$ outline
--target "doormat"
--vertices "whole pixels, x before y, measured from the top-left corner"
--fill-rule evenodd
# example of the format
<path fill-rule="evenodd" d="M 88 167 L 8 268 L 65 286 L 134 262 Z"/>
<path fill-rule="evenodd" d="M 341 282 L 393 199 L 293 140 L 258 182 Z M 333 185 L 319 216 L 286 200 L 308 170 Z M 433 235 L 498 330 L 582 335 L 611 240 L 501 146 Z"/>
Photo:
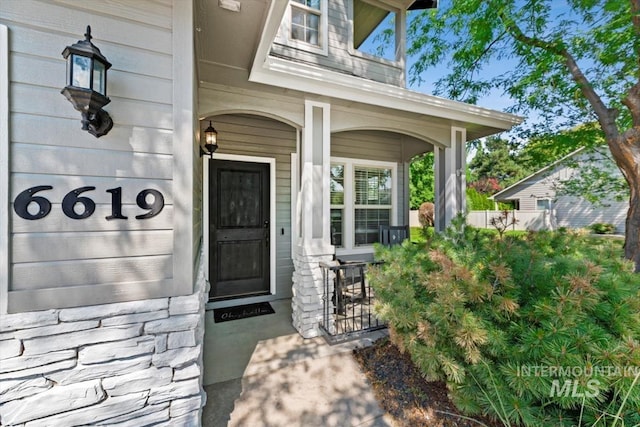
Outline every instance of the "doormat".
<path fill-rule="evenodd" d="M 235 320 L 276 313 L 268 302 L 263 302 L 261 303 L 250 304 L 224 308 L 214 309 L 214 322 L 218 323 Z"/>

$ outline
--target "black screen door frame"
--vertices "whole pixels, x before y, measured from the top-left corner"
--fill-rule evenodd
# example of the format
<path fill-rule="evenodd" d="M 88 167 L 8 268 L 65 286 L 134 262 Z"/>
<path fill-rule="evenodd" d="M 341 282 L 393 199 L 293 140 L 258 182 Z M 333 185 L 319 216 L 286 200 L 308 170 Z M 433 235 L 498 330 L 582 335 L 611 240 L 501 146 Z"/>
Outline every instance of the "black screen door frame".
<path fill-rule="evenodd" d="M 249 164 L 253 163 L 266 165 L 268 168 L 269 180 L 268 196 L 269 210 L 269 225 L 268 229 L 269 237 L 268 255 L 269 271 L 269 291 L 265 293 L 252 295 L 242 295 L 210 299 L 210 303 L 234 298 L 248 298 L 261 295 L 272 295 L 276 293 L 275 280 L 275 256 L 276 252 L 275 243 L 276 232 L 275 227 L 275 214 L 276 210 L 275 203 L 275 159 L 266 157 L 257 157 L 218 153 L 213 155 L 213 160 L 218 160 Z M 212 192 L 217 190 L 210 188 L 211 179 L 210 178 L 211 171 L 209 158 L 205 157 L 204 168 L 204 189 L 203 212 L 204 244 L 206 259 L 205 277 L 209 280 L 213 288 L 213 282 L 211 274 L 212 263 L 215 263 L 211 249 L 212 242 L 211 217 L 213 208 L 211 205 Z"/>

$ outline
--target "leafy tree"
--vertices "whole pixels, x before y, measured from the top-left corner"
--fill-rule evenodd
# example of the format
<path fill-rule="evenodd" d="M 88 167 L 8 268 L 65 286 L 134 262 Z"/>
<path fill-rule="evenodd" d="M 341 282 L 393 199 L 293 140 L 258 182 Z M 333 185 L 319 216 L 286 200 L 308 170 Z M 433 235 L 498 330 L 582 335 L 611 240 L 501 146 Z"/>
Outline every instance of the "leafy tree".
<path fill-rule="evenodd" d="M 605 205 L 612 200 L 623 201 L 628 192 L 628 186 L 621 174 L 609 157 L 606 147 L 591 149 L 583 155 L 578 155 L 576 159 L 572 158 L 562 161 L 565 165 L 579 171 L 578 175 L 566 180 L 562 180 L 554 184 L 556 188 L 556 193 L 574 196 L 580 196 L 595 205 Z"/>
<path fill-rule="evenodd" d="M 433 153 L 424 153 L 426 154 L 414 158 L 410 165 L 410 209 L 419 209 L 421 203 L 434 201 L 434 158 Z"/>
<path fill-rule="evenodd" d="M 556 183 L 556 193 L 584 198 L 596 206 L 604 206 L 612 200 L 623 201 L 628 197 L 629 191 L 628 185 L 613 161 L 607 146 L 602 137 L 593 137 L 597 123 L 588 123 L 567 131 L 563 131 L 550 135 L 538 135 L 530 140 L 520 153 L 520 158 L 527 162 L 531 170 L 537 170 L 573 152 L 582 147 L 589 149 L 577 159 L 571 157 L 562 164 L 580 171 L 570 178 Z"/>
<path fill-rule="evenodd" d="M 493 210 L 495 205 L 494 201 L 489 199 L 489 197 L 486 193 L 482 193 L 472 187 L 467 187 L 466 194 L 467 210 L 471 211 L 474 210 Z"/>
<path fill-rule="evenodd" d="M 511 141 L 497 137 L 489 137 L 485 141 L 476 143 L 477 150 L 475 155 L 469 164 L 469 168 L 473 177 L 477 180 L 488 180 L 493 178 L 497 179 L 501 186 L 505 187 L 515 182 L 529 174 L 529 169 L 523 166 L 518 157 L 518 152 L 519 146 Z"/>
<path fill-rule="evenodd" d="M 515 111 L 526 114 L 534 111 L 540 114 L 540 123 L 528 130 L 533 133 L 571 128 L 580 123 L 595 122 L 599 124 L 598 134 L 603 138 L 629 187 L 629 208 L 626 224 L 625 256 L 633 261 L 640 272 L 640 0 L 443 0 L 436 11 L 423 11 L 411 18 L 408 28 L 410 44 L 408 52 L 417 58 L 410 71 L 412 81 L 419 80 L 428 68 L 449 59 L 452 70 L 435 83 L 436 92 L 463 101 L 474 102 L 491 90 L 499 89 L 516 101 Z M 477 71 L 488 65 L 494 70 L 483 78 Z"/>
<path fill-rule="evenodd" d="M 501 190 L 502 186 L 499 183 L 496 178 L 481 178 L 481 179 L 468 183 L 467 187 L 475 189 L 478 192 L 486 194 L 493 194 Z"/>
<path fill-rule="evenodd" d="M 582 147 L 594 148 L 606 144 L 598 131 L 599 127 L 598 123 L 587 123 L 571 129 L 549 134 L 543 133 L 531 136 L 526 145 L 522 147 L 521 156 L 522 160 L 527 162 L 527 166 L 534 171 L 546 166 L 553 162 L 562 158 Z"/>

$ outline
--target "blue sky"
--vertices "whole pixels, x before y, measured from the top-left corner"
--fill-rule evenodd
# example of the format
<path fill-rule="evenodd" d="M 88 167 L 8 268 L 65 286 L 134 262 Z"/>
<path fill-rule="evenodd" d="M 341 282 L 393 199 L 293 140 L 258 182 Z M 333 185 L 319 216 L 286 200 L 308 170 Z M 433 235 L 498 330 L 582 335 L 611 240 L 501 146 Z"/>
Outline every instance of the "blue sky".
<path fill-rule="evenodd" d="M 393 25 L 393 19 L 391 13 L 363 44 L 359 50 L 392 60 L 395 56 L 395 46 L 387 46 L 380 56 L 378 51 L 380 43 L 376 38 L 379 33 Z M 481 99 L 478 105 L 489 108 L 504 111 L 513 104 L 512 100 L 502 95 L 501 91 L 496 91 Z M 424 81 L 418 84 L 408 84 L 408 88 L 422 93 L 433 94 L 435 79 L 431 79 L 425 76 Z M 429 69 L 429 74 L 433 76 L 441 76 L 449 72 L 447 62 L 433 68 Z M 495 69 L 502 70 L 506 67 L 512 68 L 516 65 L 516 61 L 502 61 L 505 63 L 497 64 Z M 491 74 L 491 70 L 483 70 L 483 75 L 488 76 Z M 407 71 L 412 63 L 411 58 L 408 58 Z M 449 0 L 441 0 L 441 4 Z M 410 14 L 418 12 L 409 12 Z M 406 81 L 409 82 L 408 76 Z"/>
<path fill-rule="evenodd" d="M 448 73 L 449 71 L 449 65 L 445 60 L 443 63 L 428 70 L 423 77 L 424 81 L 418 84 L 410 84 L 408 88 L 424 93 L 433 94 L 434 84 L 438 77 Z M 503 94 L 501 90 L 494 90 L 480 99 L 476 105 L 500 111 L 505 111 L 514 105 L 514 101 L 507 95 Z M 517 60 L 513 59 L 506 59 L 504 60 L 495 60 L 490 67 L 483 68 L 478 72 L 484 77 L 489 77 L 497 75 L 509 69 L 512 69 L 517 66 Z M 564 18 L 571 18 L 571 9 L 567 4 L 567 0 L 555 0 L 551 2 L 550 16 L 555 17 L 561 16 Z M 374 52 L 378 47 L 380 42 L 375 39 L 376 32 L 373 33 L 360 49 Z M 393 51 L 394 47 L 390 47 L 383 56 L 390 59 L 394 56 Z M 387 19 L 379 29 L 380 31 L 392 25 L 392 19 Z M 440 7 L 447 7 L 453 0 L 439 0 Z M 407 70 L 412 64 L 411 58 L 408 58 Z M 411 19 L 411 14 L 419 13 L 417 11 L 409 12 L 409 19 Z M 529 118 L 535 120 L 535 116 Z"/>

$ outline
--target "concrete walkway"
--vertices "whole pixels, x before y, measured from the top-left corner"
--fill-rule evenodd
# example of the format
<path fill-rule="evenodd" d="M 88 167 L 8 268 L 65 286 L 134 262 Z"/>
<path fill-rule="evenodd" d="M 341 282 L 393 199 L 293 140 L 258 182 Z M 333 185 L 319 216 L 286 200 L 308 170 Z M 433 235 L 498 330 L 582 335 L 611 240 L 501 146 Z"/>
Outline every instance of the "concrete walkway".
<path fill-rule="evenodd" d="M 205 389 L 207 393 L 207 404 L 204 409 L 202 423 L 204 427 L 245 426 L 295 427 L 367 426 L 388 427 L 394 426 L 376 401 L 369 383 L 351 355 L 353 348 L 369 344 L 385 334 L 380 331 L 357 341 L 331 346 L 321 338 L 303 340 L 292 327 L 290 300 L 271 302 L 276 314 L 215 324 L 211 311 L 207 312 L 205 335 Z"/>

